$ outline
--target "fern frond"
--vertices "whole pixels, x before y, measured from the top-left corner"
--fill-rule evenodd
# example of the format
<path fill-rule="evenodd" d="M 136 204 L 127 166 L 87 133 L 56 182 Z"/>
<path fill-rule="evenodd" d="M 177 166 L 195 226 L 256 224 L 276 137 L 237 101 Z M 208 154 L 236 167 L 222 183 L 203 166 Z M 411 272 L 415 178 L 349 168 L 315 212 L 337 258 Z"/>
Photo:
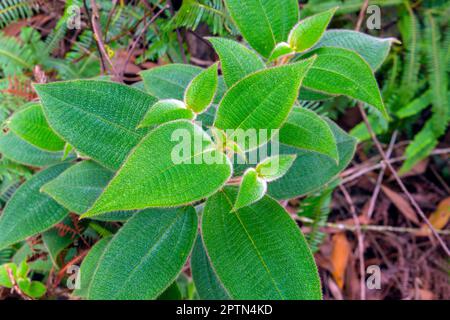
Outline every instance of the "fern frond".
<path fill-rule="evenodd" d="M 17 39 L 10 37 L 5 36 L 1 31 L 0 34 L 0 43 L 2 44 L 0 48 L 0 72 L 1 70 L 5 76 L 12 75 L 18 73 L 22 73 L 26 69 L 31 70 L 34 65 L 30 62 L 32 55 L 30 48 L 19 43 Z"/>
<path fill-rule="evenodd" d="M 430 119 L 425 125 L 423 129 L 419 133 L 415 135 L 414 139 L 409 145 L 406 149 L 405 153 L 406 159 L 399 171 L 400 174 L 403 174 L 409 171 L 418 163 L 422 160 L 428 157 L 437 145 L 438 141 L 433 131 L 432 124 L 432 119 Z"/>
<path fill-rule="evenodd" d="M 0 3 L 0 30 L 6 26 L 11 23 L 20 19 L 25 19 L 31 17 L 38 9 L 38 0 L 2 0 Z"/>
<path fill-rule="evenodd" d="M 408 1 L 403 1 L 408 14 L 403 16 L 401 20 L 400 29 L 403 41 L 406 47 L 406 56 L 403 65 L 403 71 L 401 85 L 399 90 L 401 97 L 400 105 L 408 101 L 414 96 L 418 86 L 419 73 L 420 69 L 420 50 L 419 46 L 420 36 L 420 31 L 417 19 Z"/>
<path fill-rule="evenodd" d="M 306 236 L 306 238 L 311 250 L 313 253 L 317 251 L 325 236 L 325 234 L 319 230 L 326 224 L 328 217 L 330 213 L 330 206 L 332 193 L 334 189 L 334 186 L 326 189 L 309 197 L 302 201 L 299 210 L 298 215 L 312 219 L 314 222 L 310 226 L 311 230 Z"/>
<path fill-rule="evenodd" d="M 212 34 L 223 34 L 225 29 L 231 30 L 229 17 L 225 13 L 223 0 L 185 0 L 177 13 L 170 22 L 174 28 L 185 27 L 194 30 L 198 27 L 201 22 L 206 22 L 211 28 Z"/>
<path fill-rule="evenodd" d="M 446 69 L 446 52 L 441 49 L 440 32 L 439 28 L 433 16 L 429 10 L 426 14 L 426 25 L 425 32 L 427 41 L 426 45 L 427 65 L 429 82 L 432 98 L 432 107 L 433 117 L 431 118 L 433 131 L 437 139 L 444 134 L 450 119 L 448 117 L 448 111 L 450 107 L 447 94 L 448 88 L 448 79 Z"/>

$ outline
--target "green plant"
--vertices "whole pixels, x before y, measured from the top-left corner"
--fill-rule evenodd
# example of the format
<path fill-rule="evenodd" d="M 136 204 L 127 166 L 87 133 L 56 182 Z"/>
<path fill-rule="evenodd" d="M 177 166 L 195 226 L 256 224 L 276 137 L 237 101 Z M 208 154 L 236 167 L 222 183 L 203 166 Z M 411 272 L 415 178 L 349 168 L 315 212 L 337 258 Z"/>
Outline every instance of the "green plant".
<path fill-rule="evenodd" d="M 226 0 L 226 6 L 238 29 L 252 49 L 236 41 L 222 38 L 209 39 L 220 58 L 223 76 L 219 76 L 217 63 L 205 70 L 190 65 L 172 64 L 142 72 L 143 90 L 105 80 L 77 80 L 34 85 L 41 104 L 32 104 L 10 117 L 7 123 L 8 131 L 0 137 L 0 152 L 6 157 L 26 165 L 43 168 L 19 188 L 8 202 L 0 218 L 0 250 L 42 232 L 46 234 L 66 219 L 71 212 L 81 216 L 85 231 L 74 222 L 75 234 L 82 240 L 88 230 L 101 240 L 89 250 L 81 266 L 79 282 L 74 294 L 86 299 L 153 299 L 177 290 L 178 277 L 193 249 L 190 263 L 198 297 L 214 299 L 322 299 L 321 284 L 310 248 L 298 227 L 277 200 L 286 200 L 315 192 L 332 184 L 353 157 L 356 141 L 329 119 L 301 106 L 316 97 L 344 95 L 367 104 L 382 117 L 388 117 L 373 71 L 383 62 L 385 55 L 372 56 L 372 52 L 386 52 L 391 42 L 350 31 L 326 31 L 335 9 L 299 22 L 298 4 L 296 0 L 248 1 Z M 110 228 L 103 221 L 119 221 L 124 224 Z M 63 245 L 48 251 L 53 258 Z M 194 297 L 189 283 L 186 296 Z"/>
<path fill-rule="evenodd" d="M 0 286 L 12 289 L 18 291 L 23 295 L 28 298 L 39 298 L 43 296 L 46 292 L 46 286 L 42 283 L 38 281 L 34 281 L 30 280 L 29 276 L 29 265 L 24 261 L 17 265 L 14 263 L 9 263 L 0 265 Z"/>

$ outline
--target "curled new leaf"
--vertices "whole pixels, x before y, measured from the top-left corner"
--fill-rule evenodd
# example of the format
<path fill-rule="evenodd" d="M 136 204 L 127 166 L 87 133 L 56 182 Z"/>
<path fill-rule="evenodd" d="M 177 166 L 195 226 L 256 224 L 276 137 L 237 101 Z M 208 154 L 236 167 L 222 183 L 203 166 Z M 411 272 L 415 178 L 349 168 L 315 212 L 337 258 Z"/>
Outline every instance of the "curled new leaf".
<path fill-rule="evenodd" d="M 277 43 L 285 41 L 291 28 L 298 22 L 299 14 L 298 0 L 248 0 L 244 1 L 238 0 L 226 0 L 225 2 L 229 12 L 243 36 L 253 48 L 266 58 L 268 57 Z"/>
<path fill-rule="evenodd" d="M 289 170 L 296 159 L 296 155 L 276 155 L 278 156 L 273 156 L 266 159 L 259 163 L 256 168 L 256 173 L 257 171 L 259 177 L 263 178 L 265 181 L 270 182 L 274 181 L 284 176 Z"/>
<path fill-rule="evenodd" d="M 244 174 L 234 206 L 233 210 L 237 210 L 241 208 L 245 207 L 254 203 L 261 199 L 267 191 L 267 182 L 259 176 L 256 170 L 250 167 Z"/>
<path fill-rule="evenodd" d="M 300 21 L 292 30 L 289 35 L 288 41 L 291 48 L 296 52 L 303 52 L 313 47 L 321 38 L 329 24 L 337 8 L 332 9 L 312 16 Z"/>
<path fill-rule="evenodd" d="M 218 65 L 217 63 L 204 70 L 191 81 L 188 86 L 185 92 L 184 100 L 186 107 L 196 113 L 200 113 L 204 111 L 212 102 L 216 92 L 218 84 Z"/>

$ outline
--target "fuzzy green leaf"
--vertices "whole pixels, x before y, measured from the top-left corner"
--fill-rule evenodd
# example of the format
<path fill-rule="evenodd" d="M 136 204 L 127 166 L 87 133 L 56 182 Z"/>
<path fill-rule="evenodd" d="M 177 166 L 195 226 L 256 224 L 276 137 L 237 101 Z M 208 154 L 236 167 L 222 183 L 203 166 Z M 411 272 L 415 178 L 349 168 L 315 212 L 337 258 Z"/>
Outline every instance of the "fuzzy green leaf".
<path fill-rule="evenodd" d="M 93 206 L 83 217 L 87 217 L 110 211 L 142 209 L 152 207 L 172 207 L 190 203 L 212 195 L 231 177 L 232 168 L 227 156 L 215 149 L 209 136 L 198 126 L 186 120 L 179 120 L 159 126 L 148 134 L 134 150 L 100 197 Z"/>
<path fill-rule="evenodd" d="M 374 71 L 380 67 L 385 60 L 389 53 L 392 43 L 396 41 L 394 38 L 377 38 L 360 32 L 349 30 L 327 30 L 315 48 L 328 47 L 336 47 L 348 49 L 356 52 L 367 61 Z"/>
<path fill-rule="evenodd" d="M 201 113 L 207 109 L 212 102 L 214 98 L 217 89 L 218 83 L 218 65 L 217 63 L 204 70 L 191 81 L 186 89 L 184 97 L 184 101 L 188 109 L 192 110 L 196 113 Z"/>
<path fill-rule="evenodd" d="M 309 17 L 300 21 L 291 31 L 289 35 L 288 40 L 290 47 L 296 52 L 303 52 L 311 48 L 320 40 L 328 26 L 337 9 L 338 8 L 334 8 L 329 10 Z"/>
<path fill-rule="evenodd" d="M 267 182 L 263 179 L 259 177 L 257 172 L 254 168 L 250 168 L 244 173 L 235 204 L 234 205 L 233 210 L 237 210 L 250 205 L 260 200 L 265 194 L 267 190 Z"/>
<path fill-rule="evenodd" d="M 44 114 L 40 105 L 34 103 L 17 112 L 9 119 L 9 128 L 18 136 L 33 145 L 39 148 L 50 151 L 59 151 L 64 148 L 65 142 L 55 134 L 55 133 L 49 126 L 45 118 Z"/>
<path fill-rule="evenodd" d="M 56 165 L 38 173 L 20 187 L 14 194 L 7 204 L 0 218 L 0 249 L 46 230 L 62 220 L 68 215 L 68 210 L 61 206 L 45 194 L 40 193 L 40 188 L 49 181 L 55 178 L 70 166 L 70 164 L 65 163 Z"/>
<path fill-rule="evenodd" d="M 337 95 L 345 95 L 372 106 L 378 110 L 384 117 L 389 118 L 380 93 L 377 82 L 372 70 L 369 65 L 361 56 L 354 52 L 347 49 L 339 48 L 321 48 L 311 52 L 306 56 L 317 55 L 317 58 L 304 80 L 304 86 L 313 90 L 325 93 Z"/>
<path fill-rule="evenodd" d="M 155 98 L 137 89 L 116 83 L 96 80 L 75 80 L 77 81 L 58 82 L 42 85 L 35 85 L 43 106 L 44 112 L 51 127 L 71 145 L 79 151 L 96 160 L 110 169 L 118 169 L 130 151 L 142 138 L 147 130 L 135 130 L 149 108 L 156 102 Z"/>
<path fill-rule="evenodd" d="M 206 300 L 229 300 L 230 298 L 212 267 L 205 249 L 200 235 L 198 235 L 191 257 L 191 270 L 196 289 L 201 299 Z"/>
<path fill-rule="evenodd" d="M 289 32 L 299 19 L 299 10 L 298 1 L 294 0 L 248 0 L 244 1 L 236 0 L 226 0 L 225 2 L 232 18 L 235 22 L 239 30 L 243 36 L 252 47 L 266 58 L 269 56 L 276 44 L 286 40 Z"/>
<path fill-rule="evenodd" d="M 266 142 L 270 138 L 273 133 L 273 129 L 279 129 L 288 116 L 297 98 L 299 89 L 304 78 L 314 61 L 314 58 L 293 64 L 263 70 L 252 74 L 240 81 L 227 92 L 222 100 L 218 109 L 215 122 L 215 126 L 223 130 L 228 129 L 235 129 L 236 131 L 230 137 L 231 140 L 239 139 L 238 135 L 241 129 L 245 131 L 250 129 L 255 130 L 264 129 L 269 130 L 266 139 L 259 137 L 254 141 L 247 141 L 241 147 L 246 150 L 252 149 Z"/>
<path fill-rule="evenodd" d="M 247 48 L 243 45 L 233 40 L 222 38 L 208 38 L 219 56 L 221 64 L 224 80 L 228 87 L 232 87 L 236 83 L 248 75 L 257 71 L 265 68 L 264 62 L 261 59 L 255 52 Z"/>
<path fill-rule="evenodd" d="M 152 95 L 160 99 L 172 99 L 183 100 L 184 96 L 185 90 L 189 84 L 202 70 L 200 67 L 184 64 L 171 64 L 154 68 L 141 72 L 146 91 Z"/>
<path fill-rule="evenodd" d="M 320 153 L 328 156 L 337 162 L 339 158 L 336 142 L 332 131 L 326 121 L 324 120 L 314 112 L 304 108 L 294 108 L 292 112 L 290 113 L 287 121 L 280 130 L 280 142 L 287 145 L 306 150 Z"/>
<path fill-rule="evenodd" d="M 149 110 L 139 125 L 139 127 L 149 127 L 162 124 L 171 121 L 181 119 L 186 119 L 191 120 L 195 118 L 195 114 L 189 109 L 187 109 L 185 104 L 181 101 L 173 99 L 167 99 L 165 100 L 161 100 L 154 104 Z"/>
<path fill-rule="evenodd" d="M 257 165 L 256 170 L 259 177 L 263 178 L 266 182 L 271 182 L 281 178 L 287 173 L 296 159 L 296 155 L 278 155 L 267 158 Z"/>
<path fill-rule="evenodd" d="M 268 194 L 278 199 L 291 199 L 309 193 L 318 189 L 333 180 L 343 170 L 347 167 L 353 157 L 356 146 L 356 140 L 345 132 L 332 122 L 327 120 L 335 138 L 338 150 L 339 158 L 339 164 L 328 156 L 292 147 L 282 144 L 280 146 L 280 154 L 297 154 L 297 158 L 291 168 L 286 175 L 268 185 Z"/>
<path fill-rule="evenodd" d="M 236 211 L 232 210 L 233 204 L 236 198 L 236 189 L 227 188 L 208 199 L 202 220 L 202 232 L 205 245 L 212 264 L 220 279 L 232 298 L 237 299 L 322 299 L 320 281 L 313 257 L 305 240 L 299 228 L 282 207 L 274 200 L 267 196 L 255 204 Z"/>
<path fill-rule="evenodd" d="M 73 295 L 84 298 L 87 298 L 87 294 L 91 284 L 92 279 L 100 260 L 112 237 L 108 235 L 108 237 L 103 238 L 99 241 L 92 247 L 87 255 L 84 259 L 79 270 L 76 283 L 79 286 L 74 290 Z"/>
<path fill-rule="evenodd" d="M 21 164 L 39 167 L 43 167 L 59 163 L 63 159 L 64 153 L 62 152 L 56 152 L 46 151 L 36 147 L 20 138 L 11 131 L 5 134 L 0 134 L 0 153 L 5 157 Z M 74 154 L 69 154 L 66 160 L 74 159 Z"/>
<path fill-rule="evenodd" d="M 197 216 L 193 207 L 165 210 L 149 210 L 139 213 L 129 220 L 111 240 L 107 245 L 97 264 L 96 268 L 93 273 L 91 283 L 87 291 L 87 297 L 94 300 L 101 299 L 153 299 L 159 296 L 174 280 L 185 263 L 191 251 L 197 232 Z"/>
<path fill-rule="evenodd" d="M 67 208 L 72 212 L 79 214 L 86 212 L 91 207 L 107 185 L 113 176 L 113 172 L 92 161 L 83 161 L 73 166 L 64 172 L 55 179 L 44 185 L 40 190 L 47 194 L 60 204 Z M 118 212 L 109 212 L 95 217 L 94 219 L 99 220 L 115 221 L 126 220 L 133 214 L 129 212 Z"/>

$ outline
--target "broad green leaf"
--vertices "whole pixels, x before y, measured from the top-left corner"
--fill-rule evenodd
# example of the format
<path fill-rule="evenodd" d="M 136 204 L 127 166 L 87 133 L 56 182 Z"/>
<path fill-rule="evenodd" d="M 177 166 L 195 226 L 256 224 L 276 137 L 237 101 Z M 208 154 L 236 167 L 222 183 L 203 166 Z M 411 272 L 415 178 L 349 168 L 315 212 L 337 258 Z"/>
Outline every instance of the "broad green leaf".
<path fill-rule="evenodd" d="M 257 54 L 243 45 L 233 40 L 222 38 L 207 38 L 212 44 L 220 59 L 222 71 L 225 83 L 231 88 L 234 84 L 248 75 L 257 71 L 265 68 L 265 64 Z"/>
<path fill-rule="evenodd" d="M 211 195 L 224 185 L 231 175 L 232 168 L 228 158 L 222 153 L 215 149 L 209 136 L 198 126 L 186 120 L 178 120 L 159 126 L 148 134 L 135 149 L 92 207 L 83 217 L 94 216 L 101 213 L 120 210 L 133 210 L 154 207 L 169 207 L 178 206 L 200 200 Z"/>
<path fill-rule="evenodd" d="M 199 67 L 185 64 L 170 64 L 163 66 L 154 68 L 141 72 L 146 91 L 152 95 L 160 99 L 172 99 L 183 100 L 185 91 L 190 82 L 203 70 Z"/>
<path fill-rule="evenodd" d="M 290 47 L 296 52 L 303 52 L 311 48 L 320 40 L 328 26 L 337 9 L 338 8 L 334 8 L 329 10 L 309 17 L 300 21 L 291 31 L 289 35 L 288 40 Z"/>
<path fill-rule="evenodd" d="M 139 213 L 129 220 L 110 241 L 100 258 L 94 271 L 87 295 L 90 300 L 106 299 L 110 300 L 121 299 L 133 300 L 138 299 L 153 299 L 157 297 L 173 282 L 185 263 L 191 251 L 197 232 L 197 215 L 193 207 L 164 210 L 153 209 Z"/>
<path fill-rule="evenodd" d="M 269 300 L 292 299 L 322 299 L 321 287 L 316 265 L 308 246 L 299 228 L 284 209 L 274 200 L 266 196 L 258 202 L 252 205 L 236 211 L 232 210 L 236 195 L 236 189 L 227 188 L 207 200 L 202 220 L 202 232 L 205 246 L 213 267 L 225 287 L 233 299 Z"/>
<path fill-rule="evenodd" d="M 32 281 L 28 279 L 19 279 L 18 282 L 20 289 L 28 296 L 36 299 L 40 298 L 45 294 L 47 290 L 46 286 L 42 283 L 38 281 Z"/>
<path fill-rule="evenodd" d="M 64 148 L 65 142 L 55 134 L 53 130 L 49 126 L 46 120 L 41 107 L 39 104 L 32 104 L 13 114 L 9 121 L 9 127 L 15 134 L 29 143 L 39 148 L 50 151 L 59 151 Z"/>
<path fill-rule="evenodd" d="M 281 178 L 287 173 L 296 159 L 296 155 L 278 155 L 267 158 L 257 165 L 256 170 L 259 177 L 263 178 L 266 182 L 271 182 Z"/>
<path fill-rule="evenodd" d="M 195 118 L 195 114 L 189 109 L 187 109 L 185 104 L 181 101 L 173 99 L 168 99 L 164 100 L 161 100 L 155 103 L 148 111 L 139 125 L 140 128 L 145 127 L 149 127 L 162 124 L 171 121 L 181 119 L 186 119 L 191 120 Z"/>
<path fill-rule="evenodd" d="M 10 131 L 5 134 L 0 134 L 0 153 L 5 157 L 21 164 L 37 167 L 43 167 L 59 163 L 62 161 L 63 156 L 63 152 L 56 152 L 46 151 L 38 148 L 25 141 Z M 69 153 L 67 160 L 73 159 L 74 155 Z"/>
<path fill-rule="evenodd" d="M 337 162 L 339 158 L 336 142 L 332 131 L 326 121 L 314 112 L 304 108 L 294 108 L 292 112 L 290 113 L 287 121 L 280 130 L 280 143 L 309 151 L 317 152 L 328 156 Z"/>
<path fill-rule="evenodd" d="M 305 78 L 303 83 L 305 87 L 317 91 L 330 94 L 341 95 L 345 95 L 372 106 L 378 110 L 384 117 L 389 118 L 380 93 L 377 82 L 372 70 L 368 64 L 361 56 L 354 52 L 347 49 L 326 47 L 318 49 L 311 52 L 306 56 L 317 55 L 317 58 Z"/>
<path fill-rule="evenodd" d="M 248 141 L 241 143 L 241 147 L 246 150 L 252 149 L 266 142 L 270 138 L 273 133 L 274 129 L 279 129 L 285 121 L 297 98 L 299 89 L 304 78 L 314 61 L 314 58 L 297 63 L 278 67 L 271 68 L 254 73 L 240 81 L 227 92 L 223 98 L 218 109 L 215 124 L 216 127 L 223 130 L 230 129 L 237 130 L 230 136 L 231 140 L 239 139 L 239 135 L 242 131 L 263 129 L 268 131 L 266 140 L 259 135 L 255 141 Z"/>
<path fill-rule="evenodd" d="M 225 2 L 232 18 L 235 22 L 239 30 L 243 36 L 252 47 L 266 58 L 269 56 L 276 44 L 286 40 L 289 32 L 299 19 L 299 8 L 298 1 L 294 0 L 248 0 L 244 1 L 238 0 L 226 0 Z"/>
<path fill-rule="evenodd" d="M 282 43 L 277 44 L 273 51 L 268 59 L 268 62 L 271 62 L 276 60 L 282 57 L 295 54 L 295 51 L 290 47 L 288 43 L 284 42 L 280 42 Z"/>
<path fill-rule="evenodd" d="M 268 194 L 278 199 L 289 199 L 304 195 L 316 190 L 329 183 L 338 176 L 339 173 L 346 168 L 352 159 L 356 148 L 356 140 L 345 132 L 332 122 L 328 120 L 327 121 L 335 137 L 339 156 L 339 164 L 328 156 L 292 147 L 282 144 L 280 146 L 280 154 L 297 154 L 297 158 L 291 168 L 286 175 L 268 185 Z"/>
<path fill-rule="evenodd" d="M 5 263 L 7 264 L 0 265 L 0 287 L 12 288 L 13 286 L 13 282 L 12 284 L 8 271 L 8 268 L 14 276 L 16 275 L 17 271 L 17 265 L 13 263 Z"/>
<path fill-rule="evenodd" d="M 184 99 L 187 108 L 197 113 L 202 113 L 212 102 L 214 98 L 217 88 L 218 84 L 218 65 L 217 63 L 204 70 L 193 79 L 189 84 L 185 92 Z"/>
<path fill-rule="evenodd" d="M 95 272 L 100 260 L 112 237 L 110 236 L 101 239 L 92 247 L 87 255 L 84 259 L 81 265 L 76 281 L 78 287 L 74 290 L 73 295 L 84 298 L 86 298 L 89 289 L 91 284 L 92 278 Z"/>
<path fill-rule="evenodd" d="M 200 299 L 207 300 L 229 300 L 230 298 L 212 267 L 205 249 L 200 234 L 195 243 L 191 258 L 191 270 L 196 289 L 199 295 Z"/>
<path fill-rule="evenodd" d="M 182 294 L 178 285 L 175 280 L 157 299 L 158 300 L 182 300 Z"/>
<path fill-rule="evenodd" d="M 55 178 L 70 166 L 70 164 L 65 163 L 56 165 L 38 173 L 20 187 L 14 194 L 7 204 L 0 218 L 0 249 L 46 230 L 62 220 L 68 215 L 68 210 L 61 206 L 45 194 L 40 193 L 40 188 L 49 181 Z"/>
<path fill-rule="evenodd" d="M 41 100 L 46 117 L 51 127 L 71 145 L 80 152 L 96 160 L 110 169 L 118 169 L 131 150 L 142 138 L 147 130 L 135 130 L 149 108 L 156 102 L 156 98 L 129 86 L 111 82 L 92 80 L 76 80 L 65 82 L 56 82 L 48 84 L 35 86 Z"/>
<path fill-rule="evenodd" d="M 107 185 L 113 176 L 113 172 L 92 161 L 82 161 L 65 171 L 55 179 L 44 185 L 40 190 L 47 194 L 60 204 L 67 208 L 72 212 L 79 214 L 86 212 L 91 207 Z M 133 214 L 129 212 L 119 212 L 109 212 L 95 217 L 94 219 L 99 220 L 111 221 L 126 220 Z"/>
<path fill-rule="evenodd" d="M 392 43 L 396 41 L 394 38 L 377 38 L 360 32 L 349 30 L 327 30 L 324 34 L 322 38 L 314 48 L 329 47 L 338 47 L 348 49 L 356 52 L 367 61 L 374 71 L 380 67 L 389 53 Z"/>
<path fill-rule="evenodd" d="M 265 194 L 267 190 L 267 183 L 263 178 L 259 177 L 257 172 L 254 168 L 250 168 L 243 174 L 242 180 L 233 210 L 237 210 L 250 205 L 260 200 Z"/>

